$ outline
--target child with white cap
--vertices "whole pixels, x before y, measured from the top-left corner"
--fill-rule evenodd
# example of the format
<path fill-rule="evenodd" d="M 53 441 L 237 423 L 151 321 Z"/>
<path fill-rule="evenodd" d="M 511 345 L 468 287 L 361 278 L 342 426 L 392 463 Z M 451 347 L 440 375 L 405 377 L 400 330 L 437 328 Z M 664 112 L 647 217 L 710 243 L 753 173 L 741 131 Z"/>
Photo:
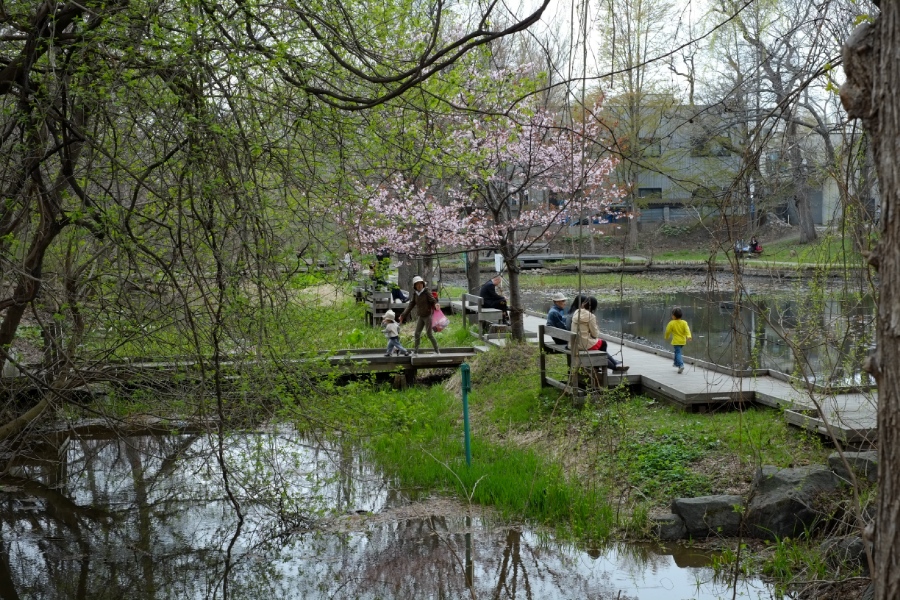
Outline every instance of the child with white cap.
<path fill-rule="evenodd" d="M 400 342 L 399 333 L 399 325 L 395 320 L 395 314 L 392 310 L 388 310 L 385 314 L 382 322 L 383 328 L 382 330 L 388 339 L 388 345 L 386 351 L 385 356 L 392 356 L 395 351 L 399 355 L 410 356 L 410 351 L 405 349 Z"/>

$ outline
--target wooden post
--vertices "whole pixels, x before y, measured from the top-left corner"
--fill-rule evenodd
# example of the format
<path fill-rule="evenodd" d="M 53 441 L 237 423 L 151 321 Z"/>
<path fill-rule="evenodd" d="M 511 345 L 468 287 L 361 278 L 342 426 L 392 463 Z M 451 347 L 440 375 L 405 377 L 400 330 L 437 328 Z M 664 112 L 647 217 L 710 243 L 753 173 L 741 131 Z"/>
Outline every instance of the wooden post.
<path fill-rule="evenodd" d="M 545 325 L 541 324 L 538 329 L 539 353 L 539 358 L 540 380 L 541 388 L 547 387 L 546 374 L 546 356 L 544 338 Z"/>

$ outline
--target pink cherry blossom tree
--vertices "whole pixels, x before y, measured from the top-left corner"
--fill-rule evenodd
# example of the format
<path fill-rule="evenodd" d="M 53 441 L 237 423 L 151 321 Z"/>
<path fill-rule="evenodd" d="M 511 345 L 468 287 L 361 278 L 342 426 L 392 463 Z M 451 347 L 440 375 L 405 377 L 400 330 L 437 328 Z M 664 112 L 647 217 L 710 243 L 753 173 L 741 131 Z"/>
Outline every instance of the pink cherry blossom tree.
<path fill-rule="evenodd" d="M 593 118 L 572 126 L 564 126 L 547 111 L 516 108 L 503 113 L 459 111 L 442 120 L 440 127 L 442 143 L 433 152 L 442 169 L 441 187 L 409 184 L 396 177 L 377 187 L 360 186 L 361 202 L 341 216 L 345 229 L 354 233 L 362 252 L 374 252 L 386 246 L 399 253 L 415 257 L 491 248 L 503 255 L 507 279 L 513 339 L 524 339 L 518 258 L 536 242 L 558 235 L 569 216 L 602 212 L 622 195 L 609 181 L 616 162 L 602 152 L 601 122 Z M 546 191 L 554 192 L 559 202 L 525 207 L 523 200 L 527 194 Z M 464 99 L 469 107 L 486 104 L 484 97 Z"/>

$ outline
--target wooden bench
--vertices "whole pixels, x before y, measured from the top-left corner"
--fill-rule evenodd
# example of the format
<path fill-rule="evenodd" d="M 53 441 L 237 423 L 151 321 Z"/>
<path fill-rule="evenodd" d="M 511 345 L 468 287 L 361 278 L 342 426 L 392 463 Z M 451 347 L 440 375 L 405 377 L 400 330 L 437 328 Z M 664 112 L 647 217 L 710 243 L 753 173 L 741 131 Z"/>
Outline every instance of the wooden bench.
<path fill-rule="evenodd" d="M 387 311 L 391 309 L 392 299 L 391 292 L 371 292 L 369 298 L 366 309 L 366 323 L 373 326 L 380 324 Z"/>
<path fill-rule="evenodd" d="M 461 297 L 461 301 L 453 304 L 459 307 L 461 313 L 468 323 L 478 324 L 483 334 L 489 331 L 491 327 L 498 324 L 502 321 L 503 313 L 500 309 L 488 308 L 483 307 L 483 297 L 465 293 Z"/>
<path fill-rule="evenodd" d="M 739 249 L 735 248 L 734 251 L 736 258 L 751 258 L 761 256 L 762 252 L 763 251 L 757 252 L 750 250 Z"/>
<path fill-rule="evenodd" d="M 576 336 L 574 332 L 543 325 L 539 325 L 538 338 L 540 350 L 540 369 L 541 387 L 554 387 L 569 393 L 582 392 L 587 388 L 586 384 L 598 383 L 601 389 L 608 389 L 608 356 L 606 352 L 600 351 L 585 351 L 573 352 L 573 348 L 577 348 Z M 564 354 L 567 358 L 567 364 L 571 375 L 574 356 L 577 361 L 577 367 L 587 377 L 581 377 L 582 373 L 574 373 L 574 383 L 564 382 L 548 377 L 546 373 L 546 354 Z M 546 336 L 565 341 L 565 345 L 546 341 Z"/>

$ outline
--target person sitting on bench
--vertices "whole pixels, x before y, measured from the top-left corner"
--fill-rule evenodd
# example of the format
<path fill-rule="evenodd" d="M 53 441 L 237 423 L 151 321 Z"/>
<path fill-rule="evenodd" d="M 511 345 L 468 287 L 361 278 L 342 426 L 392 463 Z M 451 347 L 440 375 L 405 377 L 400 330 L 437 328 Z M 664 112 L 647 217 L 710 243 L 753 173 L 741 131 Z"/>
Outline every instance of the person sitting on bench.
<path fill-rule="evenodd" d="M 607 342 L 599 338 L 600 333 L 595 314 L 598 303 L 595 297 L 590 296 L 583 299 L 581 306 L 573 315 L 572 322 L 572 331 L 576 333 L 576 346 L 579 351 L 600 351 L 607 352 L 608 368 L 620 372 L 625 372 L 630 368 L 619 364 L 607 350 L 608 346 Z"/>
<path fill-rule="evenodd" d="M 509 319 L 507 299 L 496 290 L 500 285 L 502 280 L 500 274 L 498 273 L 484 284 L 481 288 L 479 294 L 483 300 L 482 308 L 487 308 L 498 309 L 502 311 L 502 323 L 509 325 Z"/>
<path fill-rule="evenodd" d="M 763 250 L 761 245 L 755 236 L 752 236 L 749 245 L 749 252 L 756 254 L 760 254 Z"/>
<path fill-rule="evenodd" d="M 547 317 L 547 326 L 565 330 L 569 330 L 566 326 L 566 317 L 565 310 L 566 298 L 564 294 L 557 292 L 551 298 L 554 304 L 550 308 Z M 567 345 L 567 341 L 553 337 L 554 343 L 562 345 Z"/>

